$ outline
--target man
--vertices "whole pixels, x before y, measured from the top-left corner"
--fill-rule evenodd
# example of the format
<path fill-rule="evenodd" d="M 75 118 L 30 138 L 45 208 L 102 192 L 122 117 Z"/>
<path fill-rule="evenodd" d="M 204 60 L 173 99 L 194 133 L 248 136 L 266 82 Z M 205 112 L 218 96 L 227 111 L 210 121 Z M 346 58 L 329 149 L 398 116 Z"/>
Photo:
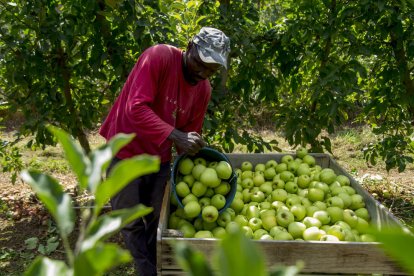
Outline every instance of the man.
<path fill-rule="evenodd" d="M 122 230 L 126 245 L 134 258 L 139 275 L 156 275 L 156 233 L 165 185 L 170 173 L 171 150 L 174 144 L 178 153 L 195 154 L 206 145 L 200 134 L 204 118 L 211 95 L 211 87 L 208 79 L 223 65 L 227 70 L 227 60 L 230 49 L 230 40 L 222 31 L 214 28 L 204 27 L 189 43 L 185 52 L 172 46 L 163 44 L 151 47 L 144 51 L 133 68 L 120 94 L 100 130 L 100 134 L 108 140 L 118 133 L 134 133 L 135 137 L 131 143 L 121 149 L 110 165 L 108 172 L 120 160 L 144 153 L 159 156 L 161 160 L 159 173 L 144 176 L 132 182 L 111 200 L 113 210 L 132 207 L 140 203 L 153 208 L 153 212 L 145 217 L 130 224 Z"/>

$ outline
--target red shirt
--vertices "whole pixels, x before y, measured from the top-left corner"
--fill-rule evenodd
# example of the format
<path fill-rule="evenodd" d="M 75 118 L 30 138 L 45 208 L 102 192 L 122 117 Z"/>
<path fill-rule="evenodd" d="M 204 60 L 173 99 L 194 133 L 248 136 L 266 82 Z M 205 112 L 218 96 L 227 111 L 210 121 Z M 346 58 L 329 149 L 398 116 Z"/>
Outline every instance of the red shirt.
<path fill-rule="evenodd" d="M 204 118 L 211 95 L 211 87 L 208 80 L 201 81 L 194 86 L 190 85 L 184 78 L 182 67 L 182 57 L 183 51 L 172 46 L 160 44 L 149 48 L 142 53 L 127 79 L 121 92 L 100 129 L 99 133 L 108 140 L 118 133 L 135 133 L 135 138 L 127 145 L 118 152 L 117 157 L 123 159 L 145 153 L 159 156 L 162 162 L 170 161 L 171 155 L 172 141 L 167 138 L 174 128 L 186 132 L 195 131 L 200 133 L 202 128 Z"/>

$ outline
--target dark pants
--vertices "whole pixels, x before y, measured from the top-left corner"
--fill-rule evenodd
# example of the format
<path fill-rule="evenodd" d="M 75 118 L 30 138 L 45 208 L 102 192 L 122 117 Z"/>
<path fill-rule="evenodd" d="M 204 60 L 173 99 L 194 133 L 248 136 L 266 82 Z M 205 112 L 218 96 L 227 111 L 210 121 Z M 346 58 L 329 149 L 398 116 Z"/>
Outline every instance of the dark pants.
<path fill-rule="evenodd" d="M 132 207 L 140 203 L 153 208 L 153 212 L 142 218 L 140 218 L 124 227 L 121 231 L 125 241 L 126 246 L 130 251 L 135 261 L 136 266 L 140 276 L 156 275 L 156 240 L 157 230 L 160 213 L 165 186 L 170 173 L 170 162 L 161 164 L 159 172 L 143 176 L 134 180 L 130 183 L 114 197 L 111 200 L 111 205 L 113 210 L 128 208 Z M 107 174 L 117 162 L 122 161 L 114 157 L 107 171 Z"/>

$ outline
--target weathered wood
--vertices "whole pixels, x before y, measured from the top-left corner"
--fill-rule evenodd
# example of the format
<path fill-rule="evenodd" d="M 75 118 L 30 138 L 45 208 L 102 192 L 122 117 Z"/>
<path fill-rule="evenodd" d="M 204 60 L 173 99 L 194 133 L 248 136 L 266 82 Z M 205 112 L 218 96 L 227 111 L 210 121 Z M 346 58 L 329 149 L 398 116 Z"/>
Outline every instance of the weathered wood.
<path fill-rule="evenodd" d="M 301 259 L 305 265 L 301 273 L 324 274 L 382 274 L 403 275 L 401 268 L 384 253 L 378 242 L 344 242 L 290 241 L 253 241 L 261 248 L 265 256 L 267 265 L 269 268 L 277 264 L 284 265 L 293 265 Z M 174 237 L 170 236 L 172 232 L 167 229 L 170 200 L 170 184 L 165 192 L 158 233 L 157 248 L 158 271 L 160 275 L 182 275 L 182 271 L 174 259 L 174 253 L 170 243 L 177 241 L 185 241 L 194 248 L 203 252 L 210 262 L 217 243 L 217 239 L 191 239 Z M 391 214 L 388 209 L 377 201 L 349 174 L 342 168 L 327 154 L 312 154 L 320 166 L 332 168 L 338 174 L 343 174 L 351 178 L 351 185 L 359 194 L 363 196 L 368 210 L 374 223 L 379 228 L 388 225 L 395 225 L 402 226 L 398 219 Z M 258 163 L 264 163 L 272 158 L 279 162 L 283 154 L 226 154 L 234 168 L 240 167 L 243 161 L 248 160 L 254 165 Z"/>

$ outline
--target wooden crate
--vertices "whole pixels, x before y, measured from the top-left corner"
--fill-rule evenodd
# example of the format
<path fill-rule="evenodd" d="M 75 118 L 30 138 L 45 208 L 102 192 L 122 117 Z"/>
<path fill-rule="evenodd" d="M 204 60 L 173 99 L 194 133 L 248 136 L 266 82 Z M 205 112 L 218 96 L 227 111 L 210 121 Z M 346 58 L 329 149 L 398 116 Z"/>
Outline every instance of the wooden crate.
<path fill-rule="evenodd" d="M 380 248 L 378 242 L 330 242 L 308 241 L 252 241 L 258 244 L 266 257 L 267 266 L 272 268 L 275 264 L 294 265 L 299 259 L 306 263 L 301 273 L 332 274 L 387 274 L 400 275 L 404 274 L 397 264 L 388 257 Z M 170 202 L 171 185 L 167 185 L 163 202 L 157 236 L 157 267 L 159 275 L 179 275 L 184 273 L 175 261 L 173 249 L 170 244 L 174 241 L 185 241 L 195 248 L 202 251 L 209 259 L 217 243 L 217 239 L 196 239 L 180 238 L 170 234 L 174 231 L 167 230 Z M 351 180 L 351 185 L 359 194 L 363 196 L 368 210 L 374 223 L 380 228 L 389 225 L 397 225 L 402 226 L 398 219 L 391 214 L 388 209 L 375 200 L 356 180 L 342 168 L 327 154 L 312 154 L 320 166 L 332 168 L 338 174 L 347 175 Z M 227 154 L 234 168 L 239 168 L 243 161 L 248 160 L 254 165 L 258 163 L 263 163 L 274 158 L 278 163 L 284 154 Z"/>

